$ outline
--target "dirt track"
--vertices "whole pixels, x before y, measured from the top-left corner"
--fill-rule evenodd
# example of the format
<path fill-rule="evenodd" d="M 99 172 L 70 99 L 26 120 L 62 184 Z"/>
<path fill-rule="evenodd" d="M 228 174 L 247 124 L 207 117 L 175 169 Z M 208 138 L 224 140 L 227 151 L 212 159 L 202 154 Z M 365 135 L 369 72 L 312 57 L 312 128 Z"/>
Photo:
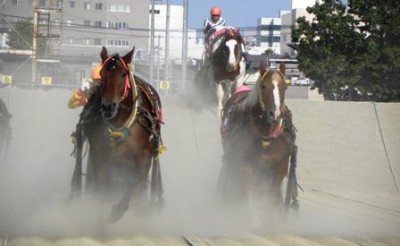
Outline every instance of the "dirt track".
<path fill-rule="evenodd" d="M 74 161 L 70 154 L 72 150 L 70 135 L 76 124 L 80 110 L 67 110 L 66 103 L 70 94 L 69 90 L 53 89 L 48 91 L 11 88 L 0 88 L 0 95 L 7 104 L 12 115 L 13 140 L 10 147 L 9 158 L 0 164 L 0 237 L 9 236 L 7 245 L 189 245 L 182 237 L 197 245 L 400 245 L 400 195 L 396 187 L 396 181 L 400 182 L 400 117 L 400 104 L 389 103 L 385 104 L 307 101 L 303 100 L 286 100 L 293 113 L 295 125 L 298 130 L 299 161 L 298 178 L 305 192 L 299 194 L 300 212 L 298 219 L 292 216 L 282 223 L 266 224 L 254 228 L 238 217 L 226 214 L 216 206 L 214 196 L 215 186 L 220 166 L 221 150 L 219 135 L 219 121 L 211 107 L 198 112 L 191 109 L 191 98 L 176 96 L 163 96 L 165 121 L 163 129 L 163 140 L 168 149 L 161 157 L 162 170 L 167 207 L 161 215 L 145 224 L 135 215 L 129 214 L 99 237 L 94 235 L 93 221 L 89 220 L 90 208 L 84 211 L 65 206 Z"/>

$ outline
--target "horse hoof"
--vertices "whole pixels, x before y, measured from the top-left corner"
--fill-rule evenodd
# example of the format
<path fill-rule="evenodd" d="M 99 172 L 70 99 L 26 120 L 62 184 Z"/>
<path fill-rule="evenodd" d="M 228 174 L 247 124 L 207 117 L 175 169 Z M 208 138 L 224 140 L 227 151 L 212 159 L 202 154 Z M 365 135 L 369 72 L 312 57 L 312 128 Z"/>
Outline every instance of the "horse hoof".
<path fill-rule="evenodd" d="M 128 209 L 119 205 L 114 205 L 112 209 L 109 217 L 108 222 L 112 224 L 116 222 L 121 219 L 124 214 L 124 212 Z"/>

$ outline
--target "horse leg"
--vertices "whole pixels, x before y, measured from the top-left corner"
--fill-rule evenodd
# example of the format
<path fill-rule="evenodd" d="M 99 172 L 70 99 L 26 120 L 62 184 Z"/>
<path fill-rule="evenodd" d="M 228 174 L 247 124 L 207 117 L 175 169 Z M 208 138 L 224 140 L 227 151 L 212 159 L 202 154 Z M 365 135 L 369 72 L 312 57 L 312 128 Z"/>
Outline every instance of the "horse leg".
<path fill-rule="evenodd" d="M 235 81 L 236 79 L 236 87 L 242 86 L 243 85 L 245 81 L 246 69 L 246 63 L 244 58 L 243 57 L 239 64 L 240 68 L 240 70 L 239 74 L 236 78 Z"/>
<path fill-rule="evenodd" d="M 255 223 L 256 222 L 258 217 L 257 214 L 255 201 L 254 199 L 255 189 L 253 181 L 253 168 L 247 163 L 241 167 L 242 169 L 243 180 L 244 184 L 244 188 L 245 196 L 249 210 L 251 223 Z"/>
<path fill-rule="evenodd" d="M 288 161 L 284 161 L 279 164 L 279 165 L 275 171 L 275 173 L 272 178 L 271 187 L 271 195 L 272 199 L 271 201 L 272 211 L 271 209 L 273 216 L 274 214 L 278 216 L 277 218 L 278 220 L 282 213 L 284 209 L 283 208 L 283 197 L 281 185 L 282 185 L 283 178 L 285 177 L 288 170 Z"/>
<path fill-rule="evenodd" d="M 124 214 L 128 209 L 132 199 L 137 202 L 136 207 L 138 209 L 142 209 L 143 201 L 149 200 L 142 196 L 148 195 L 145 193 L 147 185 L 146 184 L 151 162 L 151 156 L 150 152 L 146 151 L 142 151 L 136 159 L 133 166 L 127 166 L 128 170 L 125 170 L 126 177 L 126 189 L 124 194 L 121 200 L 115 205 L 112 208 L 109 220 L 110 223 L 113 223 L 121 219 Z"/>
<path fill-rule="evenodd" d="M 221 111 L 223 108 L 223 103 L 224 91 L 222 85 L 221 81 L 220 83 L 219 81 L 216 85 L 217 102 L 218 103 L 217 108 L 217 115 L 219 116 Z"/>

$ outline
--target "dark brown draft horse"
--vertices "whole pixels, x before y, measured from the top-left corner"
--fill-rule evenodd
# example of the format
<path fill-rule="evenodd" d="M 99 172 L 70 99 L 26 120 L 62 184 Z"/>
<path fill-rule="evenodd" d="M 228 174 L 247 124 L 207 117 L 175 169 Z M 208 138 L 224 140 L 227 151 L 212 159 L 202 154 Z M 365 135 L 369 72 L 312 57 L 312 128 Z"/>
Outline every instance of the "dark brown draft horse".
<path fill-rule="evenodd" d="M 163 205 L 161 176 L 158 157 L 163 148 L 161 137 L 161 130 L 162 116 L 160 99 L 155 89 L 143 80 L 131 73 L 130 66 L 134 48 L 122 57 L 117 54 L 109 55 L 107 49 L 103 47 L 101 54 L 103 66 L 100 72 L 101 81 L 98 89 L 90 99 L 97 109 L 97 113 L 84 123 L 84 134 L 89 143 L 89 159 L 86 182 L 86 189 L 91 190 L 99 202 L 105 202 L 116 196 L 120 198 L 118 203 L 113 206 L 110 214 L 109 221 L 114 222 L 121 218 L 130 205 L 133 198 L 137 199 L 140 204 L 150 207 Z M 77 164 L 73 179 L 73 190 L 80 190 L 80 168 Z M 147 183 L 150 169 L 152 169 L 150 199 L 152 203 L 148 204 Z"/>
<path fill-rule="evenodd" d="M 249 212 L 253 219 L 258 217 L 260 209 L 265 212 L 269 205 L 271 213 L 277 208 L 281 208 L 283 204 L 283 197 L 281 187 L 284 178 L 288 173 L 290 157 L 294 167 L 296 149 L 295 140 L 296 136 L 290 110 L 286 107 L 284 101 L 286 85 L 284 81 L 284 64 L 280 65 L 280 70 L 271 68 L 266 69 L 261 62 L 260 71 L 260 76 L 253 89 L 243 90 L 233 95 L 227 102 L 223 110 L 221 130 L 224 155 L 218 189 L 223 200 L 232 203 L 238 202 L 249 206 Z M 291 198 L 296 199 L 297 184 L 293 167 L 292 179 L 289 186 Z"/>

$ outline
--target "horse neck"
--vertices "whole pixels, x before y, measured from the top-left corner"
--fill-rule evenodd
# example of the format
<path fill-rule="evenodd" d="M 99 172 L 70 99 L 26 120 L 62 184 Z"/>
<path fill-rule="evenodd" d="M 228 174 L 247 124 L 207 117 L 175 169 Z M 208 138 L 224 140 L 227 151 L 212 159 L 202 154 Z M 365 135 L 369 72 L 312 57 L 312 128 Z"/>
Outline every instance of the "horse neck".
<path fill-rule="evenodd" d="M 245 99 L 243 105 L 243 107 L 248 108 L 246 109 L 250 108 L 252 109 L 259 106 L 259 93 L 260 93 L 258 88 L 257 83 L 252 90 L 249 93 Z"/>

